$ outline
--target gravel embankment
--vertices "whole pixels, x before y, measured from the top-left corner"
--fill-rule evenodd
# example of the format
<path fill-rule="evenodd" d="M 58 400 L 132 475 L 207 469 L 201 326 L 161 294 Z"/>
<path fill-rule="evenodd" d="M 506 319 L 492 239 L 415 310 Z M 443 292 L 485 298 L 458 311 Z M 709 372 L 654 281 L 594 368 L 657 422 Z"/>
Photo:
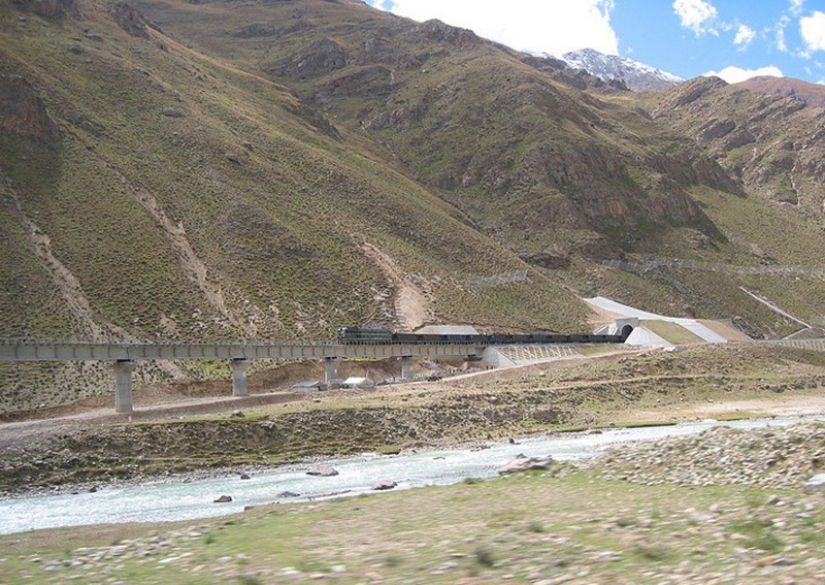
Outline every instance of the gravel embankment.
<path fill-rule="evenodd" d="M 671 437 L 650 443 L 644 442 L 621 445 L 592 463 L 592 469 L 605 479 L 620 479 L 650 485 L 669 483 L 688 485 L 710 485 L 737 484 L 775 489 L 793 489 L 801 487 L 809 478 L 825 470 L 825 422 L 812 421 L 781 427 L 742 430 L 721 426 L 691 436 Z"/>

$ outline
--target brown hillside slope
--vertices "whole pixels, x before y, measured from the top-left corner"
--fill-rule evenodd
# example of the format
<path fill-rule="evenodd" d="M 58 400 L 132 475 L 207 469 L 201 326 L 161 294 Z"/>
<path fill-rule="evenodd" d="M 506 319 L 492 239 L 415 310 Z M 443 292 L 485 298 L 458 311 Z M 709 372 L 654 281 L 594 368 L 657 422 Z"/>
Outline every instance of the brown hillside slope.
<path fill-rule="evenodd" d="M 671 134 L 667 148 L 640 143 L 617 124 L 615 109 L 603 101 L 554 80 L 549 75 L 519 61 L 514 54 L 467 31 L 432 21 L 420 24 L 352 3 L 311 0 L 300 3 L 249 3 L 238 7 L 222 1 L 193 5 L 181 0 L 141 3 L 142 10 L 164 30 L 200 48 L 295 88 L 298 94 L 339 121 L 386 146 L 425 184 L 437 191 L 502 240 L 508 242 L 539 233 L 543 243 L 555 239 L 551 231 L 568 230 L 582 237 L 560 238 L 576 251 L 581 239 L 612 224 L 634 226 L 643 221 L 699 224 L 706 219 L 684 187 L 697 181 L 735 191 L 735 184 L 710 160 L 702 159 L 691 143 Z M 622 243 L 613 239 L 586 251 L 598 257 L 617 257 Z M 664 132 L 638 114 L 634 123 L 644 125 L 646 133 L 659 135 Z M 658 181 L 644 179 L 655 173 Z"/>
<path fill-rule="evenodd" d="M 767 92 L 764 83 L 728 84 L 716 78 L 698 78 L 666 92 L 660 96 L 654 110 L 654 116 L 671 124 L 693 138 L 730 173 L 740 178 L 747 192 L 809 211 L 822 212 L 824 200 L 825 167 L 822 162 L 825 151 L 825 109 L 806 104 L 806 100 L 777 91 Z"/>
<path fill-rule="evenodd" d="M 649 96 L 623 91 L 581 91 L 556 79 L 558 71 L 552 62 L 546 67 L 466 31 L 435 21 L 418 23 L 350 2 L 251 2 L 241 5 L 219 0 L 193 5 L 181 0 L 146 1 L 139 6 L 161 29 L 203 51 L 229 59 L 245 69 L 294 88 L 297 94 L 341 125 L 385 147 L 415 178 L 467 215 L 472 224 L 547 274 L 585 295 L 601 294 L 662 313 L 718 318 L 744 317 L 749 332 L 758 336 L 788 334 L 794 327 L 749 298 L 740 288 L 758 289 L 788 310 L 814 319 L 824 314 L 816 270 L 825 241 L 816 215 L 797 214 L 750 196 L 758 195 L 724 159 L 720 162 L 688 128 L 705 113 L 682 108 L 672 118 Z M 625 258 L 646 263 L 651 254 L 661 258 L 656 271 L 646 270 L 642 277 L 603 270 L 598 264 L 607 259 Z M 778 272 L 762 271 L 748 277 L 748 270 L 766 265 L 803 265 L 790 284 Z M 672 259 L 700 262 L 701 270 L 686 270 Z M 770 159 L 753 163 L 763 173 L 771 174 Z M 811 193 L 825 196 L 821 182 L 811 181 Z M 810 127 L 805 116 L 793 120 L 796 129 Z M 769 133 L 773 118 L 764 118 Z"/>

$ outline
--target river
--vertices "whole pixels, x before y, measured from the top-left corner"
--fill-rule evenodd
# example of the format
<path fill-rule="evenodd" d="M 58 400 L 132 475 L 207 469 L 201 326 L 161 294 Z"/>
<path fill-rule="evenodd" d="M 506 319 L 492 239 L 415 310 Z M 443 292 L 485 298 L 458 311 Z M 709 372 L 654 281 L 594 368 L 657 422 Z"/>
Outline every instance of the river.
<path fill-rule="evenodd" d="M 605 430 L 597 433 L 558 434 L 527 439 L 516 442 L 490 443 L 474 448 L 419 451 L 390 456 L 370 454 L 325 462 L 339 472 L 337 476 L 323 477 L 306 475 L 308 465 L 279 467 L 253 473 L 250 479 L 241 479 L 239 474 L 195 480 L 175 478 L 121 487 L 103 486 L 97 492 L 14 498 L 0 501 L 0 534 L 9 534 L 38 529 L 93 524 L 187 520 L 220 516 L 240 512 L 247 506 L 284 502 L 304 501 L 356 495 L 372 491 L 378 481 L 395 481 L 398 489 L 457 483 L 467 478 L 495 477 L 499 468 L 522 454 L 528 457 L 552 457 L 557 460 L 568 460 L 595 456 L 617 443 L 696 433 L 720 424 L 740 428 L 786 425 L 804 420 L 825 420 L 823 416 L 728 422 L 705 421 L 668 426 Z M 220 495 L 231 495 L 232 502 L 214 503 Z"/>

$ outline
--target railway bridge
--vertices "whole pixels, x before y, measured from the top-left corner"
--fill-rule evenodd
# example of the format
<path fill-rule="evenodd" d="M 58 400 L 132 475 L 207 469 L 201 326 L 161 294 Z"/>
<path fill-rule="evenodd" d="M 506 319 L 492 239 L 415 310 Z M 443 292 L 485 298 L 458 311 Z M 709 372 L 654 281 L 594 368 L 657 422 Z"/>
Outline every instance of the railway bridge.
<path fill-rule="evenodd" d="M 113 363 L 115 374 L 115 410 L 119 413 L 133 412 L 132 391 L 132 374 L 135 361 L 152 360 L 226 359 L 230 361 L 232 372 L 232 392 L 234 396 L 248 396 L 247 370 L 250 359 L 318 359 L 324 362 L 327 383 L 338 379 L 338 366 L 343 358 L 398 358 L 401 366 L 401 380 L 411 381 L 413 377 L 413 366 L 416 360 L 423 357 L 437 358 L 460 357 L 479 360 L 486 347 L 473 343 L 438 343 L 416 344 L 391 343 L 375 344 L 345 344 L 333 342 L 285 342 L 245 341 L 231 342 L 159 341 L 143 342 L 16 339 L 0 339 L 0 361 L 107 361 Z"/>

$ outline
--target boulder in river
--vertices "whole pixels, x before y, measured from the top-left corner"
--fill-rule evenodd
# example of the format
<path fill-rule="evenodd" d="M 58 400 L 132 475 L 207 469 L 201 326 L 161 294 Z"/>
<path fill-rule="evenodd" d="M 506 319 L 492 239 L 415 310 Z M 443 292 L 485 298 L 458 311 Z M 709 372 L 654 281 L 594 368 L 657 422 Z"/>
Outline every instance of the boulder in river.
<path fill-rule="evenodd" d="M 232 497 L 228 495 L 222 495 L 213 501 L 215 503 L 223 503 L 232 502 Z"/>
<path fill-rule="evenodd" d="M 317 464 L 311 466 L 306 473 L 307 475 L 328 477 L 331 476 L 335 476 L 340 473 L 330 465 L 322 464 Z"/>
<path fill-rule="evenodd" d="M 521 472 L 538 469 L 548 469 L 553 460 L 550 456 L 542 458 L 532 457 L 526 457 L 522 456 L 515 459 L 498 469 L 499 475 Z"/>
<path fill-rule="evenodd" d="M 372 486 L 372 489 L 378 491 L 385 490 L 389 490 L 397 487 L 397 482 L 390 480 L 382 480 Z"/>

